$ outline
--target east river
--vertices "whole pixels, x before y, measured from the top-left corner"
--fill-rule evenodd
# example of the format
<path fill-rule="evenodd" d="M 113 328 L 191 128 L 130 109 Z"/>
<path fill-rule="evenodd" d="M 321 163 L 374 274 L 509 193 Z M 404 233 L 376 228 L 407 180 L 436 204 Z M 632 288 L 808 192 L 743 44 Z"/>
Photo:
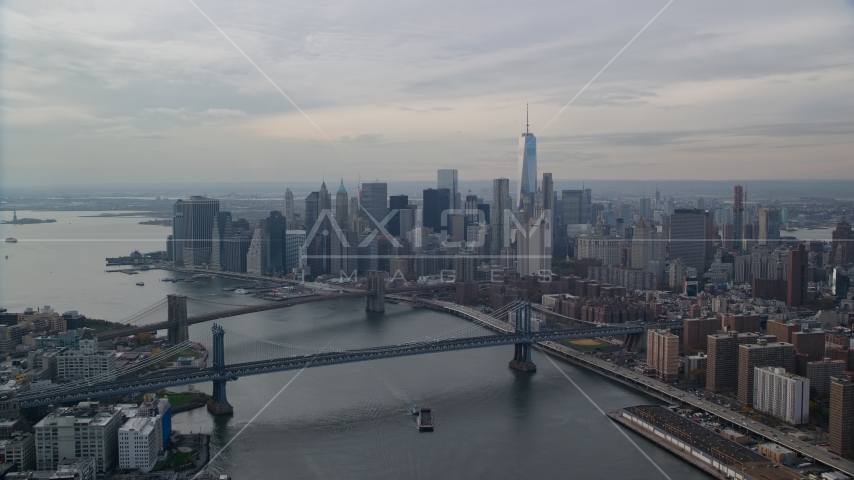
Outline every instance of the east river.
<path fill-rule="evenodd" d="M 242 378 L 228 384 L 228 397 L 235 409 L 234 416 L 213 418 L 204 408 L 176 415 L 172 426 L 183 432 L 211 432 L 213 453 L 218 451 L 289 382 L 295 379 L 213 464 L 210 470 L 231 475 L 235 480 L 327 478 L 367 479 L 578 478 L 654 479 L 664 477 L 540 352 L 533 353 L 539 371 L 530 375 L 509 370 L 512 347 L 497 347 L 367 362 Z M 18 212 L 18 217 L 55 218 L 58 223 L 29 225 L 0 225 L 0 238 L 17 237 L 18 243 L 0 243 L 0 305 L 12 311 L 49 305 L 57 311 L 76 310 L 92 318 L 121 320 L 175 293 L 219 303 L 245 303 L 262 301 L 220 290 L 236 282 L 220 278 L 192 283 L 160 282 L 173 273 L 156 270 L 133 275 L 106 272 L 104 257 L 164 249 L 169 228 L 137 224 L 142 218 L 88 218 L 101 212 Z M 363 300 L 338 300 L 225 319 L 220 322 L 226 329 L 269 340 L 296 345 L 350 348 L 403 343 L 466 326 L 468 322 L 453 316 L 388 303 L 385 314 L 366 314 Z M 571 364 L 556 362 L 604 411 L 656 400 Z M 709 477 L 632 432 L 627 433 L 672 479 L 697 479 Z M 434 433 L 419 433 L 409 409 L 415 404 L 432 406 L 437 415 Z M 210 329 L 209 323 L 191 326 L 191 336 Z M 163 310 L 148 321 L 166 319 Z M 11 220 L 11 212 L 0 212 L 1 219 Z M 201 384 L 194 387 L 210 392 L 210 385 Z"/>

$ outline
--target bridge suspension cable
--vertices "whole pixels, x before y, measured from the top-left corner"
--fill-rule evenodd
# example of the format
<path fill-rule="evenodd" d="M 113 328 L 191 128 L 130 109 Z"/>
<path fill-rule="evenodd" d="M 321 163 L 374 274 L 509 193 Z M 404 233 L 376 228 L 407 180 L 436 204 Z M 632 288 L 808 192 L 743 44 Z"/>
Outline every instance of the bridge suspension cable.
<path fill-rule="evenodd" d="M 127 325 L 132 325 L 144 318 L 151 315 L 157 311 L 167 306 L 167 300 L 164 299 L 156 303 L 149 306 L 144 309 L 129 316 L 117 322 Z"/>
<path fill-rule="evenodd" d="M 150 367 L 194 345 L 197 342 L 187 341 L 171 347 L 130 366 L 116 371 L 112 373 L 106 373 L 48 387 L 38 392 L 45 394 L 55 394 L 103 383 L 114 381 L 118 378 Z"/>

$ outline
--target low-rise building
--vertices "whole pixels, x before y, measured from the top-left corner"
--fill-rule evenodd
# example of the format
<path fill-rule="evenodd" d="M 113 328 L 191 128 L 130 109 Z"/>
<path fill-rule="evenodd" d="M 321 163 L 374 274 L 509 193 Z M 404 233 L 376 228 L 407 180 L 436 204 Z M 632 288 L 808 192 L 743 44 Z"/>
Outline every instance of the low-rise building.
<path fill-rule="evenodd" d="M 110 381 L 115 379 L 116 365 L 115 351 L 101 351 L 88 354 L 81 350 L 68 350 L 59 353 L 57 357 L 57 377 L 59 381 L 98 377 L 100 381 Z"/>
<path fill-rule="evenodd" d="M 794 452 L 779 445 L 774 443 L 763 443 L 758 445 L 757 449 L 759 453 L 774 461 L 787 466 L 793 464 L 795 456 Z"/>
<path fill-rule="evenodd" d="M 32 470 L 35 466 L 36 462 L 35 453 L 35 436 L 28 432 L 14 432 L 6 442 L 5 447 L 5 460 L 7 464 L 17 464 L 17 469 L 20 471 Z"/>
<path fill-rule="evenodd" d="M 144 472 L 148 472 L 153 469 L 157 459 L 158 452 L 161 448 L 163 435 L 161 422 L 159 417 L 148 417 L 138 416 L 129 419 L 118 431 L 119 468 L 125 470 L 138 469 Z"/>
<path fill-rule="evenodd" d="M 50 480 L 96 480 L 96 463 L 95 459 L 89 458 L 64 458 L 59 463 L 55 474 L 50 477 Z"/>
<path fill-rule="evenodd" d="M 71 458 L 94 458 L 97 471 L 102 474 L 112 468 L 118 460 L 118 430 L 122 423 L 121 409 L 113 406 L 102 406 L 97 402 L 81 402 L 76 407 L 60 408 L 49 414 L 34 426 L 36 441 L 36 463 L 39 470 L 56 469 L 62 459 Z"/>

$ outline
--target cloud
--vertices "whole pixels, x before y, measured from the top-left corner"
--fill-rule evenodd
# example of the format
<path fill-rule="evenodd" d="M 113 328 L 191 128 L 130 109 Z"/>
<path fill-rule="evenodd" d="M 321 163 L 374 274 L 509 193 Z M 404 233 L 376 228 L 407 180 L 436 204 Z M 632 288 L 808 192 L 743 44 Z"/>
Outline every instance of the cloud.
<path fill-rule="evenodd" d="M 524 129 L 525 105 L 530 103 L 532 132 L 549 121 L 661 6 L 627 0 L 614 3 L 545 1 L 523 10 L 511 3 L 433 1 L 305 4 L 296 9 L 289 5 L 249 0 L 238 3 L 211 1 L 201 7 L 331 138 L 336 138 L 359 169 L 376 175 L 434 178 L 437 161 L 459 168 L 461 178 L 514 177 L 518 136 Z M 316 180 L 317 167 L 346 169 L 332 146 L 189 4 L 164 0 L 135 3 L 58 0 L 49 4 L 12 0 L 3 3 L 2 114 L 0 128 L 4 129 L 4 182 L 45 183 L 31 172 L 58 176 L 52 181 L 110 180 L 117 151 L 138 161 L 127 166 L 136 178 L 154 180 L 157 170 L 142 165 L 166 157 L 177 175 L 192 175 L 199 181 L 232 180 L 228 169 L 199 168 L 204 161 L 230 165 L 238 156 L 246 178 L 273 171 L 269 158 L 280 158 L 287 178 Z M 561 178 L 582 174 L 561 168 L 579 167 L 587 177 L 613 177 L 615 167 L 650 178 L 711 174 L 699 167 L 740 155 L 739 172 L 764 176 L 768 157 L 774 155 L 777 175 L 801 177 L 805 155 L 843 166 L 838 176 L 854 179 L 854 167 L 845 168 L 845 139 L 854 133 L 849 117 L 854 105 L 854 60 L 849 53 L 854 34 L 851 3 L 806 3 L 793 0 L 724 1 L 705 4 L 674 4 L 539 138 L 540 162 Z M 158 139 L 156 156 L 133 139 Z M 54 168 L 84 157 L 86 162 L 66 171 Z"/>
<path fill-rule="evenodd" d="M 341 136 L 341 141 L 346 143 L 353 144 L 370 145 L 380 143 L 382 140 L 383 134 L 360 134 L 353 138 L 346 136 Z"/>

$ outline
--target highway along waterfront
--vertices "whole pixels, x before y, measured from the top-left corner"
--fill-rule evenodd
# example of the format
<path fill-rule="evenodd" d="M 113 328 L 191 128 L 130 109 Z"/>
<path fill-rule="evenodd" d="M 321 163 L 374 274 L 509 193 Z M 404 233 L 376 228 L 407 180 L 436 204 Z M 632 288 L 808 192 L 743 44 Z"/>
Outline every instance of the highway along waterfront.
<path fill-rule="evenodd" d="M 538 352 L 532 354 L 539 371 L 531 375 L 508 369 L 514 347 L 506 346 L 307 369 L 215 461 L 211 470 L 231 475 L 234 480 L 328 478 L 369 479 L 383 478 L 466 479 L 487 477 L 663 479 L 663 475 Z M 41 216 L 58 219 L 56 224 L 38 226 L 41 242 L 27 241 L 28 233 L 15 231 L 19 240 L 0 273 L 0 303 L 12 311 L 48 305 L 59 311 L 74 310 L 91 317 L 118 320 L 158 302 L 171 292 L 235 305 L 263 301 L 221 290 L 240 283 L 220 278 L 189 283 L 159 282 L 162 277 L 179 274 L 154 270 L 131 276 L 104 273 L 103 258 L 137 249 L 144 251 L 163 249 L 161 229 L 137 225 L 138 219 L 78 218 L 79 212 L 39 212 Z M 297 345 L 349 348 L 399 344 L 470 325 L 467 321 L 449 314 L 388 303 L 384 315 L 364 312 L 364 299 L 344 299 L 218 320 L 225 328 L 256 337 Z M 211 452 L 217 453 L 297 372 L 286 372 L 242 378 L 228 384 L 228 397 L 236 412 L 230 417 L 212 417 L 204 408 L 177 414 L 172 427 L 183 432 L 212 433 Z M 659 400 L 561 360 L 557 364 L 605 411 Z M 632 432 L 628 434 L 673 479 L 702 479 L 710 477 Z M 435 432 L 419 434 L 411 409 L 414 404 L 432 406 L 437 418 Z M 92 234 L 102 237 L 151 238 L 151 242 L 62 241 L 66 238 L 93 238 Z M 210 331 L 210 323 L 190 326 L 190 335 Z M 211 394 L 211 384 L 197 384 L 196 388 Z"/>

